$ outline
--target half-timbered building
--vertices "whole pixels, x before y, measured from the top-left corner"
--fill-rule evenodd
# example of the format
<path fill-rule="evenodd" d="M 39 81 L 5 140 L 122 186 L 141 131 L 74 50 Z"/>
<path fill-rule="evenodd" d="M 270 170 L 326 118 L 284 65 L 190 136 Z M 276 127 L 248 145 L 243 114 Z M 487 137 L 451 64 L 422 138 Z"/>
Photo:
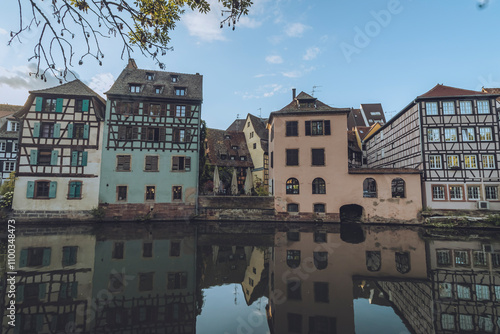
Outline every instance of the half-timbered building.
<path fill-rule="evenodd" d="M 19 156 L 17 170 L 16 190 L 13 201 L 13 209 L 21 216 L 25 213 L 41 212 L 48 217 L 60 216 L 61 212 L 87 212 L 98 205 L 98 199 L 101 150 L 102 130 L 105 102 L 100 96 L 78 79 L 62 85 L 42 90 L 32 91 L 24 107 L 14 115 L 20 122 L 22 131 L 19 137 Z"/>
<path fill-rule="evenodd" d="M 202 76 L 189 74 L 137 69 L 135 62 L 131 59 L 107 94 L 106 123 L 104 134 L 102 161 L 102 180 L 100 190 L 100 201 L 105 208 L 108 217 L 129 219 L 154 216 L 158 218 L 173 219 L 189 217 L 195 213 L 198 189 L 198 162 L 200 119 L 200 112 L 202 100 Z"/>
<path fill-rule="evenodd" d="M 9 178 L 10 174 L 16 170 L 16 166 L 18 147 L 19 123 L 13 116 L 14 113 L 20 110 L 22 106 L 2 104 L 0 104 L 0 173 L 1 177 L 0 182 L 2 183 Z"/>
<path fill-rule="evenodd" d="M 262 185 L 268 188 L 269 172 L 268 141 L 268 132 L 266 127 L 267 123 L 267 119 L 260 118 L 248 113 L 242 132 L 244 132 L 247 145 L 249 151 L 254 165 L 252 170 L 254 185 L 257 186 Z"/>
<path fill-rule="evenodd" d="M 498 109 L 499 105 L 496 99 L 500 95 L 461 89 L 441 85 L 437 85 L 428 92 L 419 96 L 367 140 L 368 167 L 379 168 L 419 168 L 423 174 L 423 197 L 424 205 L 433 209 L 463 209 L 467 210 L 482 209 L 500 210 L 500 200 L 499 196 L 500 174 L 499 166 L 500 148 Z"/>

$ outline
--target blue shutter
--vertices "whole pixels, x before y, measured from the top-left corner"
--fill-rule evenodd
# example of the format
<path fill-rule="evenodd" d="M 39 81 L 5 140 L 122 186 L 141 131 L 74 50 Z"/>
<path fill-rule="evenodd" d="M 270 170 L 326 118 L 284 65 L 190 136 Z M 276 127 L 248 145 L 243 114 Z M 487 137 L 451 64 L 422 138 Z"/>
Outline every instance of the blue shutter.
<path fill-rule="evenodd" d="M 49 266 L 50 264 L 51 252 L 51 248 L 44 248 L 43 253 L 42 266 Z"/>
<path fill-rule="evenodd" d="M 51 150 L 51 165 L 58 165 L 58 152 L 57 150 L 53 150 L 52 152 Z"/>
<path fill-rule="evenodd" d="M 82 153 L 82 164 L 80 165 L 84 166 L 87 166 L 88 152 L 84 151 Z"/>
<path fill-rule="evenodd" d="M 67 284 L 68 283 L 64 282 L 62 284 L 61 282 L 59 293 L 59 299 L 67 299 Z"/>
<path fill-rule="evenodd" d="M 73 136 L 73 124 L 71 123 L 67 125 L 67 138 L 72 138 Z"/>
<path fill-rule="evenodd" d="M 71 287 L 71 297 L 76 299 L 78 296 L 78 282 L 72 282 Z"/>
<path fill-rule="evenodd" d="M 62 264 L 63 266 L 67 266 L 70 262 L 69 263 L 70 255 L 70 247 L 63 247 L 63 253 Z M 69 197 L 72 198 L 72 191 L 73 183 L 70 183 L 70 186 Z"/>
<path fill-rule="evenodd" d="M 51 183 L 50 181 L 49 194 L 49 198 L 54 198 L 56 197 L 57 183 L 56 181 L 52 181 Z"/>
<path fill-rule="evenodd" d="M 16 302 L 22 302 L 24 298 L 24 285 L 18 285 L 16 289 Z M 21 326 L 17 326 L 15 327 L 19 327 Z"/>
<path fill-rule="evenodd" d="M 57 324 L 58 318 L 57 314 L 55 315 L 53 315 L 51 320 L 50 329 L 53 333 L 57 332 Z"/>
<path fill-rule="evenodd" d="M 58 113 L 62 113 L 63 107 L 63 98 L 58 98 L 56 104 L 56 112 Z"/>
<path fill-rule="evenodd" d="M 28 254 L 28 249 L 22 249 L 20 253 L 20 256 L 19 267 L 22 268 L 27 266 Z"/>
<path fill-rule="evenodd" d="M 84 124 L 84 130 L 83 137 L 84 139 L 88 139 L 89 137 L 89 124 Z"/>
<path fill-rule="evenodd" d="M 43 328 L 43 326 L 44 314 L 37 314 L 36 317 L 36 328 L 37 332 L 41 332 Z"/>
<path fill-rule="evenodd" d="M 38 154 L 37 150 L 30 150 L 30 165 L 37 165 L 37 158 Z"/>
<path fill-rule="evenodd" d="M 89 101 L 88 99 L 84 99 L 82 102 L 82 111 L 85 112 L 89 111 Z"/>
<path fill-rule="evenodd" d="M 71 166 L 77 166 L 78 160 L 78 151 L 72 151 L 71 160 Z"/>
<path fill-rule="evenodd" d="M 60 136 L 60 130 L 61 124 L 59 123 L 55 123 L 54 126 L 53 138 L 59 138 Z"/>
<path fill-rule="evenodd" d="M 36 97 L 36 104 L 35 111 L 39 112 L 42 111 L 43 102 L 43 98 L 41 97 Z"/>
<path fill-rule="evenodd" d="M 33 137 L 37 138 L 38 137 L 40 136 L 40 123 L 38 122 L 36 123 L 34 123 L 33 132 Z"/>
<path fill-rule="evenodd" d="M 46 285 L 47 287 L 46 283 L 40 283 L 38 287 L 39 287 L 39 293 L 38 297 L 40 301 L 41 300 L 45 299 L 46 293 Z"/>
<path fill-rule="evenodd" d="M 28 181 L 27 184 L 27 190 L 26 197 L 29 198 L 34 198 L 34 190 L 35 182 L 33 181 Z"/>

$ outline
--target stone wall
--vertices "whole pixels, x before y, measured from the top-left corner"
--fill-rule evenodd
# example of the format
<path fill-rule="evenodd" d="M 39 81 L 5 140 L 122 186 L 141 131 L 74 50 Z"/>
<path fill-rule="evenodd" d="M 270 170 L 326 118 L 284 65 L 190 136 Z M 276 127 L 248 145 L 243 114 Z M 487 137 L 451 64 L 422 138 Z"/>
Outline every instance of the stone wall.
<path fill-rule="evenodd" d="M 195 215 L 195 205 L 191 205 L 183 203 L 135 203 L 137 204 L 128 203 L 126 204 L 100 204 L 100 207 L 104 209 L 104 216 L 103 220 L 128 221 L 160 220 L 188 220 Z"/>
<path fill-rule="evenodd" d="M 32 210 L 15 210 L 10 214 L 10 218 L 23 222 L 23 221 L 36 222 L 48 222 L 75 221 L 90 221 L 94 218 L 89 210 L 71 211 L 63 211 L 65 210 L 58 211 L 50 210 L 52 211 Z"/>
<path fill-rule="evenodd" d="M 199 219 L 212 220 L 250 220 L 267 221 L 275 219 L 274 202 L 273 197 L 263 196 L 199 196 L 199 213 L 197 217 Z"/>

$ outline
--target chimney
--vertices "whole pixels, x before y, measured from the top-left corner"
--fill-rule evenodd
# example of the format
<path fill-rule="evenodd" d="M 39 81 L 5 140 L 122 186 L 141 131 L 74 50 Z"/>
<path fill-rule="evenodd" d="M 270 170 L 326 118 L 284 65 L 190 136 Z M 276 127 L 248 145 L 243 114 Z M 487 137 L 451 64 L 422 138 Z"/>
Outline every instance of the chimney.
<path fill-rule="evenodd" d="M 134 59 L 130 58 L 129 57 L 128 63 L 126 67 L 128 69 L 136 69 L 138 68 L 136 64 Z"/>
<path fill-rule="evenodd" d="M 292 97 L 294 101 L 296 97 L 296 88 L 292 88 Z"/>

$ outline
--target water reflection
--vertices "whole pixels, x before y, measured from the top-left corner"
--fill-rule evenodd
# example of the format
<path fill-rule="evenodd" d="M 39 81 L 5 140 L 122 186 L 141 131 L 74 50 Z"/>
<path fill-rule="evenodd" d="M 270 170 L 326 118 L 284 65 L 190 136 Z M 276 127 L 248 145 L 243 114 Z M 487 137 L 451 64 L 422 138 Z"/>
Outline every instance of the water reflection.
<path fill-rule="evenodd" d="M 16 327 L 9 326 L 5 315 L 8 299 L 4 277 L 2 277 L 2 333 L 321 333 L 452 333 L 461 331 L 498 332 L 500 325 L 500 236 L 495 233 L 467 232 L 462 236 L 440 231 L 405 227 L 360 226 L 345 228 L 339 225 L 269 224 L 222 224 L 212 222 L 200 224 L 179 223 L 78 225 L 64 226 L 24 226 L 16 233 L 17 260 Z M 2 247 L 0 257 L 5 256 L 6 249 Z M 1 273 L 5 277 L 5 267 L 0 267 Z"/>

